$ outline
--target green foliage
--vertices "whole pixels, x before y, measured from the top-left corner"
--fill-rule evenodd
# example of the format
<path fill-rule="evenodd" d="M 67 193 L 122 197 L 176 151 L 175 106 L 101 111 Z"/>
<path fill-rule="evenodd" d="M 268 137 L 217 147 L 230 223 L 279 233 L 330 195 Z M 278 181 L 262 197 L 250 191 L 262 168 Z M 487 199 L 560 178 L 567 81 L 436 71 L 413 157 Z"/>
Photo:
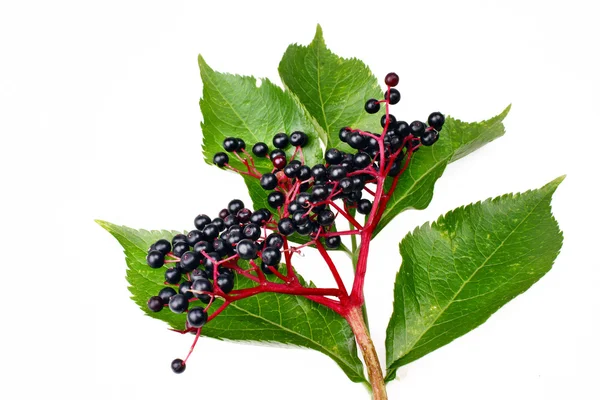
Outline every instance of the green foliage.
<path fill-rule="evenodd" d="M 453 210 L 433 223 L 421 226 L 402 240 L 400 247 L 403 262 L 396 279 L 394 297 L 394 309 L 387 331 L 386 345 L 387 355 L 387 381 L 394 378 L 397 368 L 421 357 L 463 335 L 483 323 L 500 307 L 526 290 L 549 271 L 562 245 L 562 234 L 551 212 L 550 202 L 552 195 L 564 177 L 560 177 L 539 189 L 515 195 L 507 195 Z"/>
<path fill-rule="evenodd" d="M 202 335 L 218 339 L 282 344 L 306 347 L 322 352 L 335 361 L 353 382 L 364 382 L 363 367 L 357 355 L 356 344 L 351 330 L 346 321 L 332 310 L 299 296 L 266 293 L 234 302 L 222 313 L 203 328 Z M 170 239 L 179 232 L 136 230 L 102 221 L 96 222 L 115 237 L 124 249 L 127 265 L 127 277 L 132 298 L 139 307 L 150 316 L 166 322 L 173 328 L 180 330 L 185 328 L 185 314 L 176 314 L 166 310 L 156 313 L 148 311 L 147 302 L 150 297 L 158 294 L 159 290 L 164 287 L 164 269 L 152 269 L 146 263 L 147 251 L 151 244 L 162 238 Z M 239 289 L 252 286 L 251 282 L 238 275 L 236 287 Z M 217 301 L 214 310 L 223 303 Z"/>

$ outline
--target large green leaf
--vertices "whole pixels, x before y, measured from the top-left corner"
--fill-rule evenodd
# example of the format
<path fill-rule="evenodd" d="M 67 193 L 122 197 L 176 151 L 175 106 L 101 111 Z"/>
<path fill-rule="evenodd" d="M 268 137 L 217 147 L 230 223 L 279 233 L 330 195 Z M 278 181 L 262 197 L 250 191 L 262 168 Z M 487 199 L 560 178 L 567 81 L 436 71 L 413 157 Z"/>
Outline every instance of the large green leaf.
<path fill-rule="evenodd" d="M 265 142 L 272 148 L 272 137 L 279 132 L 291 133 L 298 130 L 303 131 L 310 137 L 309 143 L 303 150 L 306 161 L 311 165 L 323 161 L 319 138 L 314 125 L 306 113 L 289 93 L 285 92 L 267 79 L 262 79 L 259 86 L 254 77 L 242 76 L 216 72 L 199 55 L 198 59 L 203 86 L 203 95 L 200 101 L 200 107 L 202 112 L 203 150 L 206 161 L 211 164 L 214 153 L 223 151 L 222 144 L 225 137 L 239 137 L 245 141 L 249 151 L 256 142 Z M 255 158 L 256 165 L 261 172 L 272 171 L 272 165 L 267 159 Z M 243 166 L 234 155 L 230 154 L 230 163 L 238 168 Z M 294 148 L 288 148 L 287 152 L 290 159 Z"/>
<path fill-rule="evenodd" d="M 202 335 L 214 338 L 267 343 L 273 342 L 310 348 L 322 352 L 334 360 L 344 371 L 353 382 L 364 382 L 363 367 L 357 355 L 356 344 L 351 329 L 345 320 L 336 313 L 325 307 L 299 296 L 266 293 L 232 303 L 225 311 L 203 328 Z M 96 221 L 117 239 L 124 249 L 127 265 L 127 277 L 132 298 L 148 315 L 166 322 L 175 329 L 185 329 L 185 315 L 172 313 L 166 310 L 156 313 L 148 312 L 147 305 L 148 298 L 157 294 L 164 285 L 164 270 L 148 268 L 145 259 L 149 246 L 161 238 L 171 239 L 177 232 L 136 230 L 102 221 Z M 236 288 L 243 288 L 252 284 L 248 281 L 238 277 Z"/>
<path fill-rule="evenodd" d="M 321 27 L 317 26 L 316 34 L 312 42 L 307 47 L 295 44 L 289 46 L 282 59 L 279 66 L 279 72 L 284 84 L 298 99 L 306 109 L 314 118 L 328 137 L 327 146 L 350 151 L 350 147 L 339 140 L 338 133 L 341 128 L 348 126 L 374 132 L 381 131 L 380 120 L 380 115 L 366 113 L 364 109 L 365 102 L 370 98 L 383 99 L 383 93 L 376 79 L 368 68 L 362 61 L 355 59 L 344 59 L 331 52 L 325 44 Z"/>
<path fill-rule="evenodd" d="M 414 155 L 407 169 L 400 178 L 396 188 L 391 197 L 374 234 L 375 236 L 398 214 L 408 209 L 425 209 L 431 201 L 435 182 L 440 178 L 448 164 L 461 158 L 504 134 L 505 130 L 502 122 L 510 110 L 510 105 L 502 113 L 488 120 L 475 123 L 468 123 L 449 117 L 447 119 L 438 141 L 433 146 L 420 148 Z M 387 182 L 388 189 L 391 182 Z"/>
<path fill-rule="evenodd" d="M 510 194 L 457 209 L 441 217 L 431 225 L 426 224 L 405 237 L 400 244 L 402 265 L 395 284 L 393 313 L 387 331 L 386 343 L 387 367 L 387 380 L 394 379 L 397 368 L 415 360 L 463 335 L 483 323 L 503 305 L 526 290 L 549 271 L 562 245 L 562 234 L 551 212 L 550 202 L 552 195 L 564 177 L 560 177 L 540 189 L 514 195 Z"/>

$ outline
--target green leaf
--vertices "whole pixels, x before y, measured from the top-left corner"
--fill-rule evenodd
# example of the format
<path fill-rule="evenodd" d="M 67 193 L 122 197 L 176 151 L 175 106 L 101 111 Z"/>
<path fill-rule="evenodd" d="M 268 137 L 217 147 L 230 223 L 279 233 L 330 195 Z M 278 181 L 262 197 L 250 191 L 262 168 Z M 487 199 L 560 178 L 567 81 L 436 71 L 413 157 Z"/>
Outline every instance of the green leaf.
<path fill-rule="evenodd" d="M 459 159 L 501 136 L 506 132 L 502 122 L 510 110 L 510 104 L 502 113 L 488 120 L 476 123 L 468 123 L 449 117 L 447 118 L 439 139 L 433 146 L 420 148 L 414 155 L 408 167 L 401 177 L 391 197 L 379 223 L 374 233 L 376 235 L 398 214 L 408 209 L 425 209 L 431 201 L 435 182 L 440 178 L 448 164 Z M 386 188 L 391 186 L 388 180 Z"/>
<path fill-rule="evenodd" d="M 325 307 L 299 296 L 266 293 L 232 303 L 227 309 L 203 328 L 202 335 L 219 339 L 259 342 L 266 344 L 273 343 L 300 346 L 320 351 L 333 359 L 353 382 L 365 382 L 362 363 L 357 356 L 356 344 L 351 329 L 345 320 L 336 313 Z M 148 312 L 147 305 L 148 298 L 157 294 L 164 285 L 164 270 L 148 268 L 145 259 L 149 246 L 161 238 L 171 239 L 177 232 L 136 230 L 102 221 L 96 222 L 115 237 L 124 249 L 127 265 L 127 279 L 130 285 L 129 289 L 136 304 L 150 316 L 166 322 L 172 327 L 180 330 L 185 328 L 185 315 L 172 313 L 166 310 L 156 313 Z M 235 287 L 239 289 L 251 286 L 251 282 L 239 276 Z M 218 300 L 215 309 L 221 304 Z"/>
<path fill-rule="evenodd" d="M 215 153 L 223 151 L 222 144 L 226 137 L 241 137 L 247 144 L 248 152 L 256 142 L 264 142 L 271 146 L 273 136 L 279 132 L 291 133 L 298 130 L 303 131 L 309 136 L 309 144 L 302 150 L 307 163 L 311 165 L 321 162 L 323 158 L 320 143 L 316 129 L 310 118 L 289 93 L 285 92 L 267 79 L 262 79 L 259 86 L 255 77 L 242 76 L 216 72 L 199 55 L 198 59 L 203 87 L 203 95 L 200 101 L 200 106 L 203 117 L 202 127 L 203 135 L 203 150 L 206 162 L 210 164 Z M 270 172 L 273 166 L 267 159 L 255 157 L 256 166 L 262 172 Z M 243 164 L 232 154 L 229 154 L 230 164 L 238 168 L 244 168 Z M 290 160 L 294 150 L 291 147 L 286 151 Z"/>
<path fill-rule="evenodd" d="M 463 335 L 483 323 L 504 304 L 525 291 L 549 271 L 562 245 L 562 234 L 551 212 L 550 202 L 552 195 L 564 177 L 560 177 L 540 189 L 514 195 L 510 194 L 456 209 L 441 217 L 431 225 L 425 224 L 404 238 L 400 244 L 402 265 L 395 282 L 393 315 L 386 330 L 387 381 L 394 379 L 397 368 L 421 357 Z"/>
<path fill-rule="evenodd" d="M 350 147 L 339 140 L 338 133 L 341 128 L 348 126 L 368 131 L 381 131 L 380 120 L 380 115 L 365 113 L 364 108 L 365 103 L 369 98 L 383 99 L 383 93 L 376 79 L 366 65 L 361 61 L 354 58 L 350 59 L 345 59 L 334 54 L 326 47 L 321 27 L 317 26 L 316 34 L 312 42 L 307 47 L 295 44 L 289 46 L 282 59 L 279 66 L 279 72 L 284 84 L 298 99 L 318 123 L 328 138 L 326 142 L 326 147 L 336 147 L 345 151 L 351 151 Z"/>

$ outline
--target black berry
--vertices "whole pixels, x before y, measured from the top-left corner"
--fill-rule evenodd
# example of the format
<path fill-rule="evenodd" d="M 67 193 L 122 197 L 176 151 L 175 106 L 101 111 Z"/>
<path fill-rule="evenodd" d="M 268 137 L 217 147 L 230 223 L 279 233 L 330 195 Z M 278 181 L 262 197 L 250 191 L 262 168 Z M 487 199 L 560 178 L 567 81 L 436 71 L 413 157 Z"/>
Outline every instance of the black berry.
<path fill-rule="evenodd" d="M 272 247 L 281 249 L 283 246 L 283 238 L 280 234 L 276 233 L 273 233 L 268 236 L 267 237 L 265 242 L 267 247 Z"/>
<path fill-rule="evenodd" d="M 173 312 L 178 313 L 182 313 L 188 309 L 189 303 L 188 299 L 185 295 L 181 294 L 177 294 L 173 296 L 172 296 L 169 301 L 169 307 Z"/>
<path fill-rule="evenodd" d="M 340 236 L 331 236 L 325 238 L 325 244 L 327 248 L 332 249 L 338 249 L 341 244 L 341 240 Z"/>
<path fill-rule="evenodd" d="M 289 144 L 290 140 L 286 133 L 277 133 L 273 138 L 273 144 L 276 148 L 281 149 L 285 149 Z"/>
<path fill-rule="evenodd" d="M 173 288 L 169 287 L 165 287 L 159 291 L 158 295 L 162 300 L 164 304 L 168 304 L 171 298 L 177 294 L 177 293 Z"/>
<path fill-rule="evenodd" d="M 202 230 L 207 224 L 211 222 L 211 218 L 207 215 L 203 214 L 199 214 L 195 219 L 194 222 L 195 227 L 199 230 Z"/>
<path fill-rule="evenodd" d="M 374 114 L 378 112 L 380 109 L 380 105 L 376 99 L 369 99 L 365 104 L 365 111 L 370 114 Z"/>
<path fill-rule="evenodd" d="M 278 180 L 275 174 L 271 173 L 264 173 L 260 179 L 260 184 L 263 189 L 267 190 L 271 190 L 275 189 L 276 186 L 277 188 Z"/>
<path fill-rule="evenodd" d="M 190 272 L 196 268 L 200 265 L 201 258 L 200 254 L 194 251 L 188 251 L 182 255 L 180 263 L 181 267 L 184 271 Z"/>
<path fill-rule="evenodd" d="M 171 250 L 171 244 L 168 240 L 164 239 L 159 239 L 154 245 L 154 249 L 164 254 L 164 255 L 168 254 Z"/>
<path fill-rule="evenodd" d="M 400 93 L 398 90 L 394 89 L 390 89 L 388 94 L 387 90 L 386 93 L 386 99 L 389 99 L 390 104 L 392 105 L 396 104 L 400 101 L 401 97 Z"/>
<path fill-rule="evenodd" d="M 354 132 L 349 136 L 348 140 L 348 144 L 353 148 L 359 150 L 365 149 L 367 147 L 368 143 L 368 142 L 363 135 L 358 132 Z"/>
<path fill-rule="evenodd" d="M 361 213 L 361 214 L 365 215 L 371 212 L 372 206 L 372 202 L 367 199 L 363 199 L 358 202 L 357 207 L 357 212 Z"/>
<path fill-rule="evenodd" d="M 243 239 L 237 244 L 236 249 L 237 254 L 239 255 L 241 259 L 248 260 L 256 258 L 258 250 L 258 247 L 255 242 L 249 239 Z"/>
<path fill-rule="evenodd" d="M 326 160 L 328 164 L 333 165 L 341 163 L 343 158 L 343 154 L 337 149 L 335 148 L 331 148 L 326 151 L 325 156 L 325 160 Z"/>
<path fill-rule="evenodd" d="M 307 144 L 308 140 L 308 136 L 303 132 L 299 131 L 295 131 L 290 135 L 289 139 L 290 143 L 294 146 L 304 147 Z"/>
<path fill-rule="evenodd" d="M 430 114 L 428 118 L 428 122 L 429 126 L 433 127 L 435 130 L 440 131 L 445 121 L 445 117 L 439 112 L 434 112 Z"/>
<path fill-rule="evenodd" d="M 237 150 L 238 148 L 238 143 L 237 139 L 232 137 L 227 137 L 223 142 L 223 148 L 228 152 L 233 152 Z"/>
<path fill-rule="evenodd" d="M 165 259 L 165 255 L 161 252 L 157 250 L 153 250 L 148 253 L 148 254 L 146 258 L 147 264 L 152 268 L 159 268 L 163 266 L 164 264 Z"/>
<path fill-rule="evenodd" d="M 214 155 L 213 159 L 213 163 L 222 168 L 223 167 L 229 162 L 229 158 L 227 154 L 223 152 L 219 152 Z"/>
<path fill-rule="evenodd" d="M 335 219 L 335 214 L 330 210 L 326 209 L 319 213 L 318 217 L 317 218 L 317 222 L 322 226 L 328 226 L 332 225 Z"/>
<path fill-rule="evenodd" d="M 292 234 L 295 230 L 294 224 L 290 218 L 283 218 L 279 221 L 278 225 L 278 229 L 281 234 L 285 236 Z"/>
<path fill-rule="evenodd" d="M 235 275 L 231 274 L 220 274 L 217 278 L 217 286 L 225 293 L 229 293 L 234 287 L 234 279 Z"/>
<path fill-rule="evenodd" d="M 149 309 L 154 312 L 158 312 L 162 310 L 164 306 L 164 304 L 162 298 L 158 296 L 154 296 L 149 299 L 147 304 Z"/>
<path fill-rule="evenodd" d="M 204 308 L 200 307 L 195 307 L 188 311 L 187 318 L 188 325 L 192 327 L 198 328 L 202 327 L 208 320 L 208 316 Z"/>
<path fill-rule="evenodd" d="M 275 209 L 276 209 L 284 204 L 285 198 L 284 194 L 278 191 L 272 191 L 267 197 L 267 201 L 269 205 L 270 206 Z"/>
<path fill-rule="evenodd" d="M 207 279 L 201 278 L 193 281 L 191 289 L 194 294 L 194 296 L 206 304 L 210 302 L 211 298 L 210 294 L 207 293 L 213 293 L 213 288 L 212 283 Z"/>
<path fill-rule="evenodd" d="M 257 142 L 252 148 L 252 153 L 258 157 L 264 157 L 268 154 L 269 150 L 268 145 L 263 142 Z"/>
<path fill-rule="evenodd" d="M 178 284 L 180 281 L 182 276 L 181 271 L 175 268 L 170 268 L 165 271 L 165 281 L 170 284 Z"/>
<path fill-rule="evenodd" d="M 434 129 L 430 128 L 429 127 L 421 137 L 421 143 L 426 146 L 430 146 L 432 145 L 438 140 L 439 136 L 438 132 Z"/>
<path fill-rule="evenodd" d="M 171 366 L 172 370 L 177 374 L 179 374 L 185 371 L 186 367 L 186 365 L 183 360 L 179 359 L 176 359 L 172 361 Z"/>
<path fill-rule="evenodd" d="M 228 209 L 230 213 L 235 215 L 237 212 L 244 208 L 244 202 L 238 199 L 233 199 L 235 200 L 230 201 L 228 205 Z"/>
<path fill-rule="evenodd" d="M 415 136 L 420 137 L 425 131 L 425 126 L 422 122 L 417 120 L 418 121 L 413 121 L 410 125 L 410 129 L 412 134 Z"/>

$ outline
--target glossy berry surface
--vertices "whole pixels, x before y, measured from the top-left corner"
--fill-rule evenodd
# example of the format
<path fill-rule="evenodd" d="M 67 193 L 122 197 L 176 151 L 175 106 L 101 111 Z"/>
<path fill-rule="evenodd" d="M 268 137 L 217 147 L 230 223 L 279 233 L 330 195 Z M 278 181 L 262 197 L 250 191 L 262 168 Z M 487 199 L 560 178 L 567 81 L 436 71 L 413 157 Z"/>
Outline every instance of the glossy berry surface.
<path fill-rule="evenodd" d="M 169 306 L 170 310 L 176 313 L 182 313 L 187 310 L 187 309 L 189 305 L 189 301 L 187 297 L 183 294 L 177 294 L 173 296 L 172 296 L 169 301 Z"/>
<path fill-rule="evenodd" d="M 439 112 L 434 112 L 429 115 L 428 120 L 428 124 L 436 130 L 439 131 L 441 130 L 443 126 L 445 121 L 445 117 Z"/>
<path fill-rule="evenodd" d="M 398 85 L 399 81 L 399 77 L 396 73 L 392 72 L 391 72 L 387 74 L 384 80 L 384 81 L 387 86 L 394 87 Z"/>
<path fill-rule="evenodd" d="M 252 151 L 254 155 L 261 158 L 266 157 L 269 152 L 269 150 L 268 145 L 262 142 L 258 142 L 252 147 Z"/>
<path fill-rule="evenodd" d="M 158 312 L 162 310 L 164 306 L 163 300 L 158 296 L 154 296 L 149 299 L 147 304 L 149 309 L 154 312 Z"/>
<path fill-rule="evenodd" d="M 370 114 L 373 114 L 377 113 L 380 109 L 380 105 L 377 99 L 369 99 L 365 104 L 365 111 Z"/>
<path fill-rule="evenodd" d="M 222 168 L 227 164 L 229 163 L 229 158 L 227 154 L 222 152 L 218 153 L 216 153 L 213 158 L 213 163 Z"/>
<path fill-rule="evenodd" d="M 238 148 L 238 142 L 237 138 L 229 137 L 223 140 L 223 148 L 228 152 L 233 152 L 237 150 Z"/>
<path fill-rule="evenodd" d="M 257 257 L 258 247 L 255 242 L 249 239 L 243 239 L 237 244 L 236 251 L 240 258 L 245 260 L 249 260 L 253 259 Z"/>
<path fill-rule="evenodd" d="M 176 359 L 172 361 L 171 366 L 172 371 L 177 374 L 183 373 L 186 369 L 186 365 L 183 360 L 179 359 Z"/>
<path fill-rule="evenodd" d="M 187 321 L 189 325 L 193 327 L 198 328 L 202 327 L 207 322 L 208 316 L 204 308 L 200 307 L 194 307 L 188 311 L 187 317 Z"/>
<path fill-rule="evenodd" d="M 289 140 L 291 145 L 293 146 L 304 147 L 308 142 L 308 136 L 303 132 L 299 131 L 295 131 L 290 135 Z"/>
<path fill-rule="evenodd" d="M 290 139 L 287 134 L 283 133 L 277 133 L 273 138 L 273 146 L 279 149 L 284 149 L 289 146 L 290 140 Z"/>
<path fill-rule="evenodd" d="M 148 254 L 146 258 L 147 263 L 150 267 L 155 268 L 159 268 L 163 266 L 164 265 L 165 257 L 163 253 L 157 250 L 153 250 L 148 253 Z"/>

